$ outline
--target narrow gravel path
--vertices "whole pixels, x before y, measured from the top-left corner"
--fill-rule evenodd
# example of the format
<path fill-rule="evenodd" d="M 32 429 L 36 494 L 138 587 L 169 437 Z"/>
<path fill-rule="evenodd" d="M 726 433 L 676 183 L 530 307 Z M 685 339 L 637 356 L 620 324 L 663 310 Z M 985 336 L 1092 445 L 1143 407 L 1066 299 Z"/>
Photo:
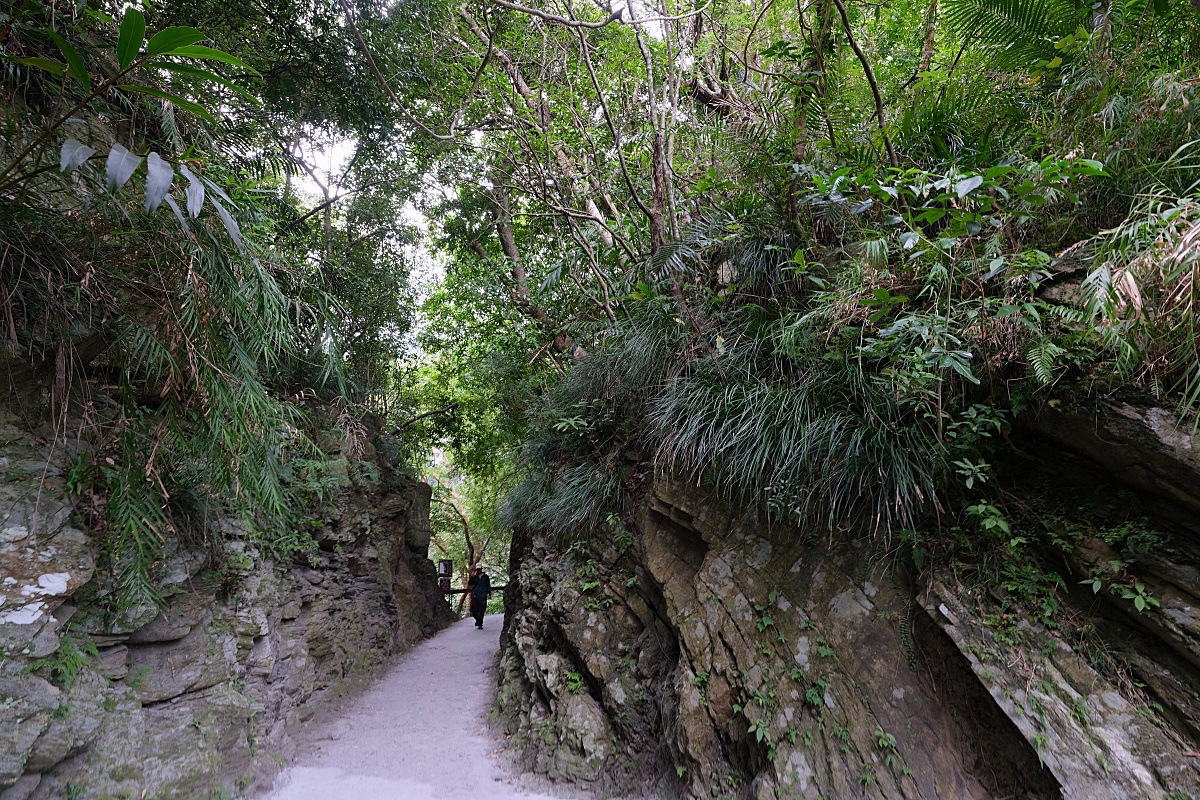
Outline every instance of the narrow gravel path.
<path fill-rule="evenodd" d="M 503 770 L 498 755 L 500 747 L 486 725 L 495 689 L 494 667 L 503 615 L 488 616 L 482 631 L 468 617 L 410 651 L 376 685 L 354 700 L 332 721 L 318 724 L 293 765 L 280 774 L 266 800 L 479 800 L 559 800 L 560 794 L 531 777 L 514 777 Z"/>

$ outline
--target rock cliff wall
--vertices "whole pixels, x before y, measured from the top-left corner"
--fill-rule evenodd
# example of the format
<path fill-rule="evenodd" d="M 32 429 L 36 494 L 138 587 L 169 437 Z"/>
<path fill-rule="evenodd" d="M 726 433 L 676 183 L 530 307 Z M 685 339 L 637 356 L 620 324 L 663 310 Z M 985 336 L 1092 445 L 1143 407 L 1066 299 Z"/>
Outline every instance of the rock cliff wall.
<path fill-rule="evenodd" d="M 120 797 L 191 798 L 230 797 L 268 778 L 290 754 L 294 734 L 316 710 L 322 697 L 370 677 L 396 653 L 450 621 L 450 609 L 437 591 L 434 567 L 427 559 L 429 487 L 396 473 L 371 445 L 355 464 L 333 451 L 333 471 L 340 474 L 342 487 L 317 524 L 319 549 L 300 565 L 272 563 L 248 544 L 234 521 L 226 521 L 226 548 L 215 563 L 211 553 L 177 548 L 171 552 L 161 582 L 167 605 L 114 612 L 109 601 L 113 588 L 98 568 L 95 544 L 77 524 L 64 485 L 66 468 L 74 454 L 6 421 L 0 425 L 0 708 L 0 799 L 7 800 Z"/>
<path fill-rule="evenodd" d="M 529 531 L 515 537 L 497 715 L 534 767 L 558 779 L 657 787 L 662 794 L 702 798 L 1087 798 L 1200 798 L 1200 671 L 1200 529 L 1194 512 L 1200 493 L 1195 457 L 1200 440 L 1163 409 L 1112 403 L 1085 421 L 1078 416 L 1030 420 L 1001 479 L 1014 504 L 1049 533 L 1036 561 L 966 565 L 950 558 L 933 566 L 892 542 L 845 533 L 833 539 L 768 527 L 699 488 L 660 478 L 627 512 L 628 536 L 567 550 Z M 1139 592 L 1158 605 L 1135 606 Z"/>

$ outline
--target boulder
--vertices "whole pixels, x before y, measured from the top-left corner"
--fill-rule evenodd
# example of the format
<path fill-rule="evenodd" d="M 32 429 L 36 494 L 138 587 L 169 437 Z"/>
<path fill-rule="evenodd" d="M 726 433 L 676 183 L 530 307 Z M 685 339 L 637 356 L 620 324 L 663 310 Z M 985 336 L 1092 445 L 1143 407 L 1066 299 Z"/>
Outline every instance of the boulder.
<path fill-rule="evenodd" d="M 148 622 L 130 633 L 127 641 L 134 644 L 166 642 L 182 639 L 197 625 L 203 620 L 214 602 L 214 597 L 193 592 L 185 592 L 169 598 L 167 606 Z"/>
<path fill-rule="evenodd" d="M 553 776 L 631 791 L 652 785 L 693 798 L 946 798 L 988 800 L 1003 798 L 1178 798 L 1200 787 L 1189 725 L 1200 730 L 1200 703 L 1193 703 L 1197 575 L 1187 550 L 1152 552 L 1136 563 L 1162 608 L 1142 614 L 1118 594 L 1105 598 L 1103 607 L 1076 605 L 1074 614 L 1090 614 L 1144 687 L 1158 687 L 1160 720 L 1108 672 L 1097 671 L 1058 634 L 1010 610 L 1002 616 L 1000 599 L 959 582 L 954 572 L 925 574 L 920 585 L 873 537 L 844 532 L 836 543 L 786 528 L 766 527 L 702 488 L 665 478 L 658 479 L 630 510 L 634 545 L 623 553 L 598 542 L 591 552 L 555 552 L 552 539 L 520 530 L 514 537 L 510 603 L 502 643 L 497 716 L 528 765 Z M 1085 543 L 1070 554 L 1081 572 L 1116 555 Z"/>

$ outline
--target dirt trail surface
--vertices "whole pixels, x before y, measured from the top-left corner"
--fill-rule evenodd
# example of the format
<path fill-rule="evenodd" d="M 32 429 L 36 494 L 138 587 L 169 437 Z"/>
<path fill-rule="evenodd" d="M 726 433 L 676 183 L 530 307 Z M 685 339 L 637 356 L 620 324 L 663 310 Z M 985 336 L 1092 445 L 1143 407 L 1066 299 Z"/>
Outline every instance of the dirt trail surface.
<path fill-rule="evenodd" d="M 352 701 L 331 721 L 318 724 L 293 764 L 278 776 L 265 800 L 478 800 L 556 800 L 577 795 L 561 792 L 532 776 L 513 775 L 503 769 L 499 743 L 486 725 L 495 687 L 494 667 L 503 615 L 487 616 L 483 630 L 475 629 L 473 619 L 464 619 L 410 651 L 376 685 Z"/>

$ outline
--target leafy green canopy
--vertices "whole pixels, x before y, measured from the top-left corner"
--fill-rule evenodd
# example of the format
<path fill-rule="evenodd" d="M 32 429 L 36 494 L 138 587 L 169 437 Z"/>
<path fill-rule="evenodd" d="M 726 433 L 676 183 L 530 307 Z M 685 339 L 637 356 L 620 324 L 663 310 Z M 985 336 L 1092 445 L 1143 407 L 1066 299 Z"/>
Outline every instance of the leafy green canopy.
<path fill-rule="evenodd" d="M 7 367 L 33 426 L 48 407 L 53 436 L 60 440 L 76 434 L 89 444 L 72 469 L 70 487 L 80 493 L 120 583 L 123 604 L 157 601 L 154 570 L 169 542 L 180 537 L 217 548 L 228 531 L 218 520 L 232 512 L 243 519 L 249 539 L 279 556 L 310 546 L 298 525 L 308 502 L 306 471 L 319 470 L 320 454 L 308 437 L 304 399 L 345 393 L 351 404 L 375 398 L 408 330 L 406 251 L 412 233 L 393 211 L 405 189 L 391 181 L 394 165 L 376 163 L 354 176 L 370 187 L 354 192 L 348 211 L 322 217 L 300 210 L 268 127 L 273 114 L 257 71 L 236 54 L 210 47 L 205 33 L 187 24 L 150 29 L 141 10 L 127 7 L 118 21 L 96 6 L 83 5 L 72 15 L 35 2 L 0 24 L 8 125 L 0 147 L 0 258 L 8 324 Z M 69 420 L 83 420 L 80 430 L 65 430 Z"/>
<path fill-rule="evenodd" d="M 479 150 L 462 163 L 456 195 L 433 206 L 450 263 L 439 306 L 442 354 L 453 353 L 454 381 L 487 388 L 508 435 L 523 438 L 528 480 L 513 494 L 508 520 L 567 534 L 600 529 L 655 468 L 703 481 L 780 519 L 836 528 L 857 522 L 877 531 L 907 526 L 924 510 L 952 511 L 991 478 L 987 452 L 1021 410 L 1069 387 L 1076 395 L 1134 384 L 1187 399 L 1200 373 L 1190 331 L 1192 165 L 1174 152 L 1190 139 L 1200 27 L 1195 10 L 1183 4 L 1117 4 L 1097 10 L 1040 1 L 898 3 L 872 8 L 832 1 L 803 7 L 664 4 L 654 24 L 612 19 L 597 9 L 554 3 L 459 9 L 447 46 L 473 81 L 475 107 L 497 109 Z M 495 385 L 512 387 L 523 402 L 500 401 Z M 438 129 L 438 108 L 423 105 L 425 125 Z M 1153 186 L 1153 202 L 1135 200 Z"/>

